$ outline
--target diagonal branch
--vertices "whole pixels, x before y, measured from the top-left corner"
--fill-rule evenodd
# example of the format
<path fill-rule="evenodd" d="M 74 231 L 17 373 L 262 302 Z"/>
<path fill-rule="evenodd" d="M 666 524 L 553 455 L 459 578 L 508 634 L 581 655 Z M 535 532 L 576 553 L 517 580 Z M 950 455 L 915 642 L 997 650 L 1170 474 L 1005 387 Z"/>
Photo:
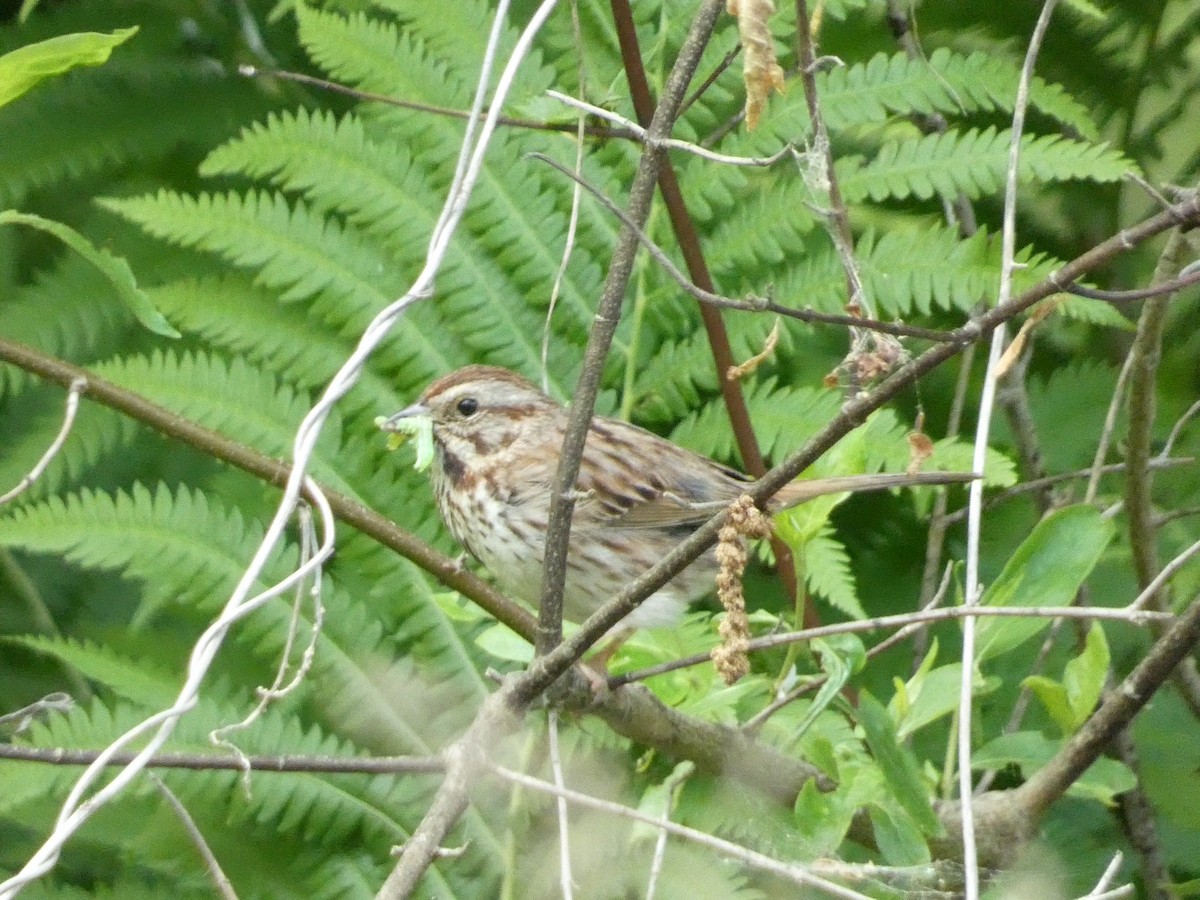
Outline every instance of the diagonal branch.
<path fill-rule="evenodd" d="M 566 429 L 549 510 L 536 646 L 538 654 L 546 654 L 562 640 L 562 597 L 567 571 L 567 552 L 574 502 L 574 489 L 604 365 L 618 321 L 640 241 L 632 228 L 623 227 L 619 236 L 591 330 Z M 647 131 L 647 140 L 631 187 L 628 214 L 633 223 L 641 227 L 647 220 L 665 149 L 659 141 L 669 135 L 686 90 L 697 67 L 722 6 L 719 0 L 704 0 L 681 47 Z"/>

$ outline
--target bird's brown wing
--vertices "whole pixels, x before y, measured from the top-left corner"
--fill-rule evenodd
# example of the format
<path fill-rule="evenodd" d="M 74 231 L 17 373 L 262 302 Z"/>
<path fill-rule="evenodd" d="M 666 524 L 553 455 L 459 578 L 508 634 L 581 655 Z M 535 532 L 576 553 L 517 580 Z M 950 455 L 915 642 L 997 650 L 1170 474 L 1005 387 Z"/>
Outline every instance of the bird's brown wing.
<path fill-rule="evenodd" d="M 598 419 L 593 422 L 586 445 L 577 484 L 582 496 L 576 507 L 575 527 L 662 528 L 700 524 L 743 492 L 749 479 L 741 473 L 707 459 L 640 428 L 616 420 Z"/>

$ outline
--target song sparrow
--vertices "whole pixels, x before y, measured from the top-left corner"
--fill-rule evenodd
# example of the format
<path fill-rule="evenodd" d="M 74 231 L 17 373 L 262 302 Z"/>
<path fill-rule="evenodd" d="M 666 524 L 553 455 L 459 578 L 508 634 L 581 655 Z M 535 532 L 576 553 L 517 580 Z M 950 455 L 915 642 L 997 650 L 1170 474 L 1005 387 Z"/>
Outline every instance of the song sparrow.
<path fill-rule="evenodd" d="M 454 537 L 493 574 L 505 592 L 534 605 L 539 597 L 550 498 L 569 412 L 523 377 L 501 368 L 473 364 L 434 381 L 414 404 L 380 423 L 385 430 L 396 430 L 401 419 L 429 416 L 435 445 L 432 480 L 440 514 Z M 718 510 L 746 492 L 750 477 L 695 453 L 641 428 L 611 418 L 595 417 L 591 423 L 576 486 L 580 496 L 572 519 L 563 612 L 568 620 L 581 622 Z M 644 602 L 623 623 L 631 629 L 674 624 L 688 604 L 713 590 L 717 562 L 710 551 Z M 792 482 L 774 497 L 773 512 L 827 493 L 968 480 L 972 477 L 948 472 L 911 475 L 870 475 Z"/>

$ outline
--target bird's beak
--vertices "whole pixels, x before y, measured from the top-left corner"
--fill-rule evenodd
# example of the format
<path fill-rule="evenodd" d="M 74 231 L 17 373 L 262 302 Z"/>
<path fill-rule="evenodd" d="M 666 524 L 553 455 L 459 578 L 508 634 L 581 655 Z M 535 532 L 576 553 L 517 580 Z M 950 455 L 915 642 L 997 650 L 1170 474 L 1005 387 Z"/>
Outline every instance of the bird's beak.
<path fill-rule="evenodd" d="M 399 424 L 404 420 L 412 419 L 430 415 L 431 409 L 422 403 L 417 402 L 378 422 L 378 427 L 382 430 L 392 432 L 402 430 L 403 426 Z"/>

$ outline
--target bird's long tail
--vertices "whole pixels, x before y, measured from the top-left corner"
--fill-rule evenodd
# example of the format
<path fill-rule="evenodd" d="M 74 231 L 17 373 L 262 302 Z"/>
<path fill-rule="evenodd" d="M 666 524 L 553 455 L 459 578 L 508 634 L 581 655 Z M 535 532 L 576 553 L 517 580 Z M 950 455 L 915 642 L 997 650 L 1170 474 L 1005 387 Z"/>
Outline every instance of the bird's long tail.
<path fill-rule="evenodd" d="M 837 493 L 883 490 L 898 487 L 938 485 L 968 483 L 983 476 L 973 473 L 929 472 L 908 474 L 902 473 L 828 477 L 791 482 L 779 491 L 772 500 L 772 507 L 776 510 L 786 509 L 820 496 Z"/>

